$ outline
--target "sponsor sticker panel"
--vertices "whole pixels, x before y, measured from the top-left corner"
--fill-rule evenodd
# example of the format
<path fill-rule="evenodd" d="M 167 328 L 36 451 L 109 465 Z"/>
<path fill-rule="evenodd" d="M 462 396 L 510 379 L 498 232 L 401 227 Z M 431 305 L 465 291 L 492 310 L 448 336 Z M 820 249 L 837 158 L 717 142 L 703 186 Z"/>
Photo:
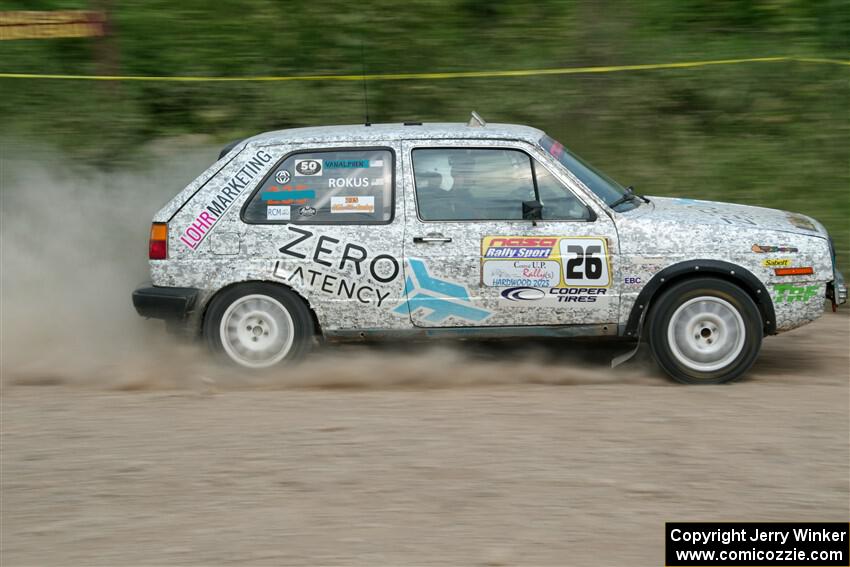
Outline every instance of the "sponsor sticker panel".
<path fill-rule="evenodd" d="M 611 284 L 611 267 L 607 239 L 600 237 L 568 237 L 486 236 L 482 239 L 481 252 L 481 280 L 483 285 L 490 287 L 582 288 L 609 288 Z"/>
<path fill-rule="evenodd" d="M 246 209 L 244 217 L 252 222 L 310 223 L 339 224 L 385 221 L 392 214 L 385 205 L 392 200 L 392 160 L 376 156 L 391 156 L 390 151 L 383 149 L 345 150 L 322 152 L 304 152 L 290 155 L 276 168 Z M 284 205 L 292 207 L 289 218 L 284 217 L 280 211 L 266 208 Z"/>

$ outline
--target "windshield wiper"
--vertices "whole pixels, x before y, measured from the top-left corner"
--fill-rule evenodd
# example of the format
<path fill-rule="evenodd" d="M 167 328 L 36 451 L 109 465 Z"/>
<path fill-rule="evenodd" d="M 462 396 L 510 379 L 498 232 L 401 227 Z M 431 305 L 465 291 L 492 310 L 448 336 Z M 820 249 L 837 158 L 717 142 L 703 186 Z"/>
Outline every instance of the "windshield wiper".
<path fill-rule="evenodd" d="M 629 185 L 628 189 L 636 196 L 646 203 L 650 203 L 650 200 L 646 197 L 645 196 L 634 193 L 634 187 Z"/>
<path fill-rule="evenodd" d="M 622 204 L 627 202 L 638 198 L 638 196 L 634 194 L 632 185 L 626 188 L 626 192 L 619 198 L 608 206 L 613 209 Z"/>
<path fill-rule="evenodd" d="M 625 193 L 611 204 L 608 206 L 612 209 L 619 205 L 624 203 L 635 199 L 639 199 L 646 203 L 650 203 L 649 199 L 643 196 L 634 193 L 634 186 L 628 186 Z"/>

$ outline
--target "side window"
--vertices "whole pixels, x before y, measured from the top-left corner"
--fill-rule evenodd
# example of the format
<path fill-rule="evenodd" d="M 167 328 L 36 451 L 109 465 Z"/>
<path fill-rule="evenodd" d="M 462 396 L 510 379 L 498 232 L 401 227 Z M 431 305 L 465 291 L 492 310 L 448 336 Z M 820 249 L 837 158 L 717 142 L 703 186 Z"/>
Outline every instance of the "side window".
<path fill-rule="evenodd" d="M 413 149 L 412 155 L 418 214 L 424 220 L 522 220 L 522 202 L 535 199 L 535 189 L 530 156 L 521 151 L 510 149 L 452 148 Z"/>
<path fill-rule="evenodd" d="M 393 153 L 386 149 L 347 149 L 343 150 L 302 152 L 291 154 L 275 167 L 269 176 L 255 192 L 243 210 L 242 219 L 250 223 L 352 224 L 386 223 L 393 218 Z"/>
<path fill-rule="evenodd" d="M 544 167 L 539 164 L 535 164 L 535 171 L 540 201 L 543 206 L 542 211 L 543 220 L 589 220 L 591 211 L 568 189 Z"/>

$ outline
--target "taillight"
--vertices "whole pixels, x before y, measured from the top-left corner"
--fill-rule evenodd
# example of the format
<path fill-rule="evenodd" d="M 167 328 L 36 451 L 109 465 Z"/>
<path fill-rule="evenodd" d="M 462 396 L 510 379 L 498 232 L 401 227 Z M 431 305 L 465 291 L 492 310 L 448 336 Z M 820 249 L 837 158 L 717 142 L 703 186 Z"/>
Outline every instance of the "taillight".
<path fill-rule="evenodd" d="M 154 260 L 167 259 L 167 223 L 152 223 L 151 227 L 149 245 L 149 259 Z"/>

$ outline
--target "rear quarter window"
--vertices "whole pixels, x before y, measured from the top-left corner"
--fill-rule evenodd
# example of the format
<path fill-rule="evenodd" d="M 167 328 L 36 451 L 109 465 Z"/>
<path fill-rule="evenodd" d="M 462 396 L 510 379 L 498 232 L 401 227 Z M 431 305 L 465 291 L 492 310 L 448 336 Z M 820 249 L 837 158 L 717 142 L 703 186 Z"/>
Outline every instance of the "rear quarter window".
<path fill-rule="evenodd" d="M 387 148 L 348 149 L 296 152 L 287 156 L 277 164 L 259 186 L 243 208 L 242 219 L 247 223 L 278 224 L 282 223 L 305 224 L 372 224 L 387 223 L 392 220 L 394 184 L 394 153 Z"/>

